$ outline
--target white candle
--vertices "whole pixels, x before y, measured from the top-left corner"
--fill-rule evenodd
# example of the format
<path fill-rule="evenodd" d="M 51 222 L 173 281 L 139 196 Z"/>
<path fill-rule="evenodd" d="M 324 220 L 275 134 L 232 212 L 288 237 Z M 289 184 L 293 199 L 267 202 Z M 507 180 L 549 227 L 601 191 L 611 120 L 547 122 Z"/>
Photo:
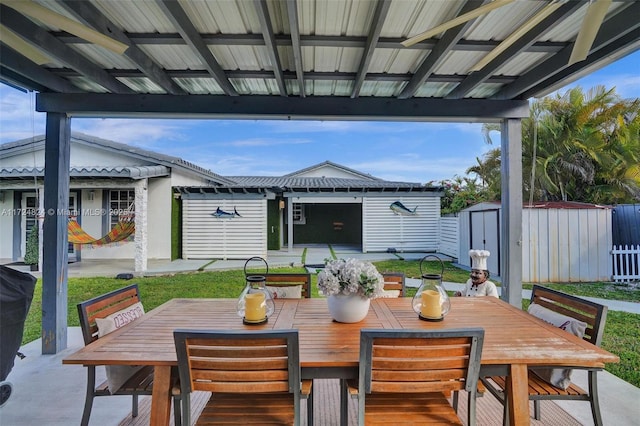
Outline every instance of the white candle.
<path fill-rule="evenodd" d="M 421 309 L 421 316 L 428 318 L 440 318 L 442 315 L 442 311 L 440 301 L 440 295 L 437 291 L 433 290 L 426 290 L 422 292 L 421 297 L 422 302 Z"/>
<path fill-rule="evenodd" d="M 265 295 L 262 293 L 250 293 L 245 296 L 245 319 L 249 321 L 259 321 L 265 319 L 266 315 L 266 310 Z"/>

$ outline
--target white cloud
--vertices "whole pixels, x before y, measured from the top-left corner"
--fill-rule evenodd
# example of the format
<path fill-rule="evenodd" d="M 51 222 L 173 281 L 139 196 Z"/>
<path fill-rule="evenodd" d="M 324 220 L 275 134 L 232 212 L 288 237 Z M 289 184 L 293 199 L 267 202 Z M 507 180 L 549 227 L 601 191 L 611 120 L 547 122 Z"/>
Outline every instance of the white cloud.
<path fill-rule="evenodd" d="M 75 119 L 72 124 L 73 130 L 106 139 L 118 142 L 146 148 L 151 148 L 159 141 L 167 142 L 185 140 L 182 134 L 183 126 L 179 126 L 180 120 L 169 120 L 151 119 L 147 120 L 135 119 Z"/>
<path fill-rule="evenodd" d="M 606 82 L 606 87 L 615 87 L 617 92 L 621 97 L 626 98 L 640 98 L 640 75 L 623 74 L 621 75 L 617 75 L 612 78 L 608 78 Z M 640 72 L 640 68 L 638 71 Z"/>
<path fill-rule="evenodd" d="M 355 132 L 372 131 L 377 129 L 378 123 L 370 122 L 348 121 L 316 121 L 294 120 L 289 121 L 277 120 L 272 121 L 266 121 L 260 122 L 274 133 L 311 133 L 334 132 Z"/>
<path fill-rule="evenodd" d="M 376 161 L 351 163 L 346 165 L 351 168 L 368 173 L 376 177 L 392 181 L 414 182 L 425 183 L 429 181 L 438 181 L 453 178 L 455 175 L 464 176 L 466 169 L 473 165 L 475 160 L 468 156 L 440 158 L 426 158 L 422 157 L 417 154 L 405 154 L 395 158 Z"/>
<path fill-rule="evenodd" d="M 35 96 L 33 92 L 29 93 L 24 93 L 6 86 L 0 85 L 0 143 L 8 142 L 44 134 L 45 132 L 45 114 L 41 113 L 35 112 Z"/>

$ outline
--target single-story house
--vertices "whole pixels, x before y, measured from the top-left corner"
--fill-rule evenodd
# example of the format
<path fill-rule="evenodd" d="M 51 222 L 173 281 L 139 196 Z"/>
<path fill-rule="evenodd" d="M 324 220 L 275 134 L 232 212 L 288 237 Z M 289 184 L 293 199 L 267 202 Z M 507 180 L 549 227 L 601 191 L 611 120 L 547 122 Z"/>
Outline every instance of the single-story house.
<path fill-rule="evenodd" d="M 233 183 L 210 171 L 181 159 L 74 132 L 71 139 L 69 211 L 57 213 L 69 215 L 85 233 L 96 239 L 106 236 L 117 223 L 135 216 L 135 234 L 115 244 L 69 244 L 69 259 L 77 261 L 83 259 L 136 259 L 137 269 L 146 270 L 146 258 L 172 259 L 172 234 L 179 230 L 171 218 L 173 188 L 181 186 L 203 186 L 229 184 Z M 0 233 L 4 242 L 0 247 L 0 258 L 16 261 L 23 259 L 28 234 L 32 228 L 47 212 L 43 212 L 44 135 L 0 145 Z"/>
<path fill-rule="evenodd" d="M 267 257 L 267 251 L 304 243 L 346 244 L 360 246 L 364 252 L 399 251 L 434 251 L 438 249 L 441 188 L 414 183 L 386 181 L 328 161 L 281 176 L 221 176 L 181 159 L 78 133 L 72 133 L 71 148 L 69 216 L 83 232 L 99 241 L 89 244 L 69 244 L 69 257 L 74 260 L 91 259 L 136 258 L 136 270 L 145 270 L 147 258 L 167 259 L 171 258 L 242 259 L 254 256 Z M 4 144 L 0 146 L 0 207 L 4 213 L 0 219 L 3 238 L 13 243 L 1 245 L 0 258 L 18 260 L 24 256 L 28 232 L 42 215 L 42 179 L 44 168 L 44 136 Z M 135 220 L 131 235 L 114 244 L 101 244 L 114 240 L 108 238 L 115 226 L 126 220 Z"/>

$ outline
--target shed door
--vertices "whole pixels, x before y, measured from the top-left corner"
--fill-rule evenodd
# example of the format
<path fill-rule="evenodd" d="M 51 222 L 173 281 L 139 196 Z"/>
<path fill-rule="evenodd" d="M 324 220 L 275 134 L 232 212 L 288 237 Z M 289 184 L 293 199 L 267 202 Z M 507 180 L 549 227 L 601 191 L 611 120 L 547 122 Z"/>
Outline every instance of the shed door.
<path fill-rule="evenodd" d="M 499 226 L 499 210 L 488 210 L 486 211 L 474 211 L 470 212 L 471 231 L 471 238 L 470 245 L 471 249 L 477 249 L 488 250 L 491 254 L 487 261 L 487 267 L 491 274 L 498 275 L 500 274 Z"/>

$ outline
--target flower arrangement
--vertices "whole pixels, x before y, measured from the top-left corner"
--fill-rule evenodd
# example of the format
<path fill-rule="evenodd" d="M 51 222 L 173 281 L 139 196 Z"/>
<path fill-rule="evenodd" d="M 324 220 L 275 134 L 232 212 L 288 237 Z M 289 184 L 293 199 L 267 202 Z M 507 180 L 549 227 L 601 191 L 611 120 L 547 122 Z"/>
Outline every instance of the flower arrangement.
<path fill-rule="evenodd" d="M 344 259 L 334 260 L 327 262 L 324 269 L 318 275 L 318 287 L 325 296 L 343 294 L 341 295 L 357 294 L 369 299 L 378 297 L 383 293 L 384 283 L 383 277 L 371 263 L 356 259 L 350 258 Z"/>

